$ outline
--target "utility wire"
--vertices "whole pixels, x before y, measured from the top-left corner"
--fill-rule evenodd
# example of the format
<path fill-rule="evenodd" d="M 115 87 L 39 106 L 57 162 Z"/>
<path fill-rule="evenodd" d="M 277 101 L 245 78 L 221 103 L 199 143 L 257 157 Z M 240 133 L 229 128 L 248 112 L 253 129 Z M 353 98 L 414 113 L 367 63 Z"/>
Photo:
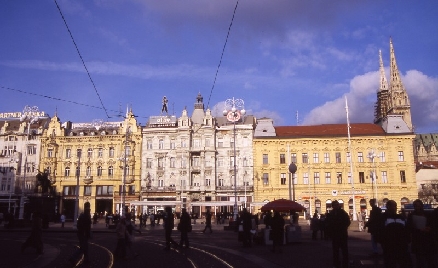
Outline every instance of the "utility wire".
<path fill-rule="evenodd" d="M 239 1 L 237 0 L 236 4 L 231 21 L 229 27 L 225 42 L 223 48 L 218 66 L 216 72 L 213 83 L 208 100 L 207 107 L 209 107 L 210 100 L 214 89 L 218 74 L 222 61 L 227 43 L 230 33 L 233 22 L 235 16 Z"/>
<path fill-rule="evenodd" d="M 104 105 L 99 93 L 92 78 L 91 77 L 90 73 L 87 68 L 82 56 L 77 45 L 69 28 L 61 10 L 56 0 L 54 0 L 55 3 L 63 20 L 75 47 L 78 54 L 87 73 L 89 78 L 98 97 L 100 101 L 102 107 L 106 114 L 107 118 L 111 118 L 110 117 L 108 114 L 107 110 Z"/>
<path fill-rule="evenodd" d="M 70 100 L 61 99 L 59 98 L 46 95 L 38 94 L 21 90 L 7 87 L 3 86 L 0 86 L 1 89 L 5 89 L 7 90 L 14 91 L 30 95 L 46 98 L 54 100 L 66 102 L 74 104 L 88 107 L 93 108 L 99 109 L 103 109 L 102 107 L 85 104 Z M 114 112 L 118 112 L 120 111 L 112 110 L 108 110 Z"/>

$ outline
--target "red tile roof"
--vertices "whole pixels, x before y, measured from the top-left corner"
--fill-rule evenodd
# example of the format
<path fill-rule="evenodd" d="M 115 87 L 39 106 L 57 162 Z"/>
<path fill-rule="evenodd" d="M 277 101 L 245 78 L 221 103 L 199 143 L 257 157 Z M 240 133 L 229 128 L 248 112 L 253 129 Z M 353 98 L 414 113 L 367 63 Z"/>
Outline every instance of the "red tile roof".
<path fill-rule="evenodd" d="M 278 126 L 274 127 L 276 132 L 277 137 L 319 137 L 326 136 L 330 137 L 337 136 L 348 136 L 347 128 L 347 124 L 323 124 L 321 125 L 299 126 Z M 350 125 L 350 136 L 375 135 L 384 135 L 386 134 L 382 127 L 378 125 L 370 123 L 355 123 Z"/>

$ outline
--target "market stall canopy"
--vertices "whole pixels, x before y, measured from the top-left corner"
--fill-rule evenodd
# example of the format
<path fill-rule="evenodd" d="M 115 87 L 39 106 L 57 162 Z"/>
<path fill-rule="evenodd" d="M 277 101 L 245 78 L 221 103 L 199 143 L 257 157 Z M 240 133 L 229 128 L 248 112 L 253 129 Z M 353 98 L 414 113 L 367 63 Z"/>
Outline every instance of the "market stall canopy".
<path fill-rule="evenodd" d="M 288 212 L 292 210 L 296 212 L 301 212 L 305 210 L 305 207 L 298 203 L 297 202 L 285 199 L 278 199 L 268 203 L 261 207 L 262 212 L 274 210 L 275 211 L 284 212 Z"/>

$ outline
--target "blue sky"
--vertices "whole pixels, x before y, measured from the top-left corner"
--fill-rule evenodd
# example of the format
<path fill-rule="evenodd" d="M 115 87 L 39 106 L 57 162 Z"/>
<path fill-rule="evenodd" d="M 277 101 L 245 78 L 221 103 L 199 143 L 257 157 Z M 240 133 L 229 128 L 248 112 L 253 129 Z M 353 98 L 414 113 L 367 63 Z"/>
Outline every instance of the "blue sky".
<path fill-rule="evenodd" d="M 86 122 L 98 119 L 113 121 L 130 106 L 143 126 L 149 116 L 161 114 L 161 100 L 164 95 L 169 99 L 169 112 L 180 116 L 185 106 L 191 115 L 198 91 L 204 96 L 204 105 L 221 114 L 225 100 L 232 97 L 244 99 L 247 112 L 258 117 L 272 117 L 276 125 L 297 125 L 303 125 L 346 122 L 344 95 L 348 98 L 350 122 L 373 122 L 376 91 L 379 86 L 379 71 L 378 50 L 382 50 L 384 65 L 389 67 L 389 40 L 392 36 L 398 67 L 410 98 L 414 127 L 418 133 L 438 132 L 438 10 L 438 1 L 345 1 L 239 0 L 214 88 L 213 83 L 237 1 L 169 0 L 79 0 L 75 1 L 57 0 L 95 86 L 91 83 L 54 0 L 0 1 L 0 91 L 1 97 L 0 112 L 21 111 L 25 105 L 35 105 L 52 116 L 56 110 L 62 121 Z M 96 107 L 102 107 L 96 89 L 107 112 Z"/>

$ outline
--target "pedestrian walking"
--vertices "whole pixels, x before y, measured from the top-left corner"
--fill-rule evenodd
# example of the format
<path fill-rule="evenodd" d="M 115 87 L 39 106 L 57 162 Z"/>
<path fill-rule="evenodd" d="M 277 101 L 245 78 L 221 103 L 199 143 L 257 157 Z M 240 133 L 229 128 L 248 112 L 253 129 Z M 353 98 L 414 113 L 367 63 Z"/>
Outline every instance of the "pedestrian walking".
<path fill-rule="evenodd" d="M 88 246 L 89 248 L 88 242 L 91 237 L 91 224 L 90 203 L 85 201 L 84 206 L 84 212 L 80 214 L 80 215 L 77 221 L 77 234 L 79 241 L 80 246 L 80 250 L 84 256 L 84 262 L 82 263 L 88 263 L 89 261 L 89 255 Z"/>
<path fill-rule="evenodd" d="M 434 235 L 432 214 L 427 214 L 424 210 L 424 206 L 421 200 L 418 199 L 413 202 L 414 211 L 408 215 L 407 223 L 408 229 L 410 233 L 412 241 L 411 246 L 412 253 L 415 254 L 416 263 L 416 267 L 423 268 L 427 268 L 438 267 L 437 259 L 436 246 L 436 241 Z"/>
<path fill-rule="evenodd" d="M 397 204 L 393 199 L 386 202 L 386 210 L 383 214 L 379 223 L 377 234 L 377 240 L 381 242 L 383 250 L 384 261 L 385 267 L 398 267 L 408 268 L 412 267 L 412 262 L 410 257 L 409 246 L 410 238 L 404 215 L 397 213 Z"/>
<path fill-rule="evenodd" d="M 370 199 L 369 203 L 371 207 L 369 218 L 365 225 L 365 229 L 366 227 L 371 235 L 371 239 L 372 253 L 373 256 L 377 256 L 379 255 L 378 244 L 376 239 L 376 235 L 378 227 L 382 214 L 382 210 L 377 206 L 377 202 L 376 199 Z"/>
<path fill-rule="evenodd" d="M 350 218 L 347 212 L 344 211 L 340 206 L 339 202 L 336 200 L 332 202 L 332 211 L 327 215 L 326 224 L 326 229 L 329 231 L 332 242 L 333 266 L 337 268 L 347 268 L 349 263 L 348 248 L 348 228 L 350 224 Z M 339 251 L 341 251 L 342 255 L 342 263 L 340 260 Z"/>
<path fill-rule="evenodd" d="M 63 212 L 60 217 L 61 225 L 62 228 L 64 228 L 66 218 Z"/>
<path fill-rule="evenodd" d="M 319 223 L 319 227 L 320 235 L 321 240 L 326 240 L 327 237 L 326 236 L 325 230 L 326 228 L 325 224 L 326 216 L 327 215 L 324 214 L 320 215 Z"/>
<path fill-rule="evenodd" d="M 210 229 L 210 233 L 212 233 L 212 229 L 211 220 L 212 216 L 209 209 L 207 209 L 205 217 L 205 227 L 203 231 L 201 232 L 206 233 L 204 232 L 208 229 L 206 228 Z"/>
<path fill-rule="evenodd" d="M 243 208 L 242 213 L 241 221 L 243 225 L 243 246 L 246 247 L 251 247 L 251 239 L 252 221 L 252 217 L 250 213 L 248 212 L 246 208 Z"/>
<path fill-rule="evenodd" d="M 172 212 L 172 208 L 170 207 L 166 207 L 165 209 L 164 222 L 165 235 L 166 245 L 164 249 L 166 250 L 170 250 L 170 244 L 172 244 L 175 248 L 178 247 L 178 243 L 173 240 L 172 235 L 172 231 L 174 227 L 174 216 Z"/>
<path fill-rule="evenodd" d="M 185 208 L 184 209 L 183 207 L 182 212 L 180 219 L 180 223 L 178 225 L 178 229 L 181 233 L 181 238 L 179 246 L 181 247 L 185 246 L 185 248 L 189 248 L 189 244 L 188 233 L 191 232 L 192 228 L 191 224 L 191 220 L 190 216 L 187 212 Z"/>
<path fill-rule="evenodd" d="M 282 217 L 278 211 L 274 211 L 274 215 L 270 220 L 271 232 L 271 236 L 273 243 L 273 245 L 272 252 L 276 252 L 277 249 L 281 254 L 282 250 L 281 248 L 283 244 L 284 230 L 284 226 L 285 222 L 283 217 Z"/>
<path fill-rule="evenodd" d="M 25 249 L 30 246 L 35 248 L 37 252 L 39 255 L 44 253 L 43 249 L 42 234 L 42 218 L 40 212 L 35 212 L 33 215 L 32 222 L 32 226 L 31 233 L 24 243 L 22 244 L 21 248 L 21 252 L 24 253 Z"/>
<path fill-rule="evenodd" d="M 311 220 L 310 227 L 310 228 L 312 232 L 312 240 L 317 240 L 317 234 L 319 230 L 319 220 L 317 212 L 316 214 L 315 212 Z"/>
<path fill-rule="evenodd" d="M 126 238 L 127 234 L 126 227 L 126 216 L 122 215 L 116 227 L 116 231 L 117 241 L 116 248 L 114 252 L 114 255 L 115 259 L 122 260 L 127 260 L 126 255 Z"/>

